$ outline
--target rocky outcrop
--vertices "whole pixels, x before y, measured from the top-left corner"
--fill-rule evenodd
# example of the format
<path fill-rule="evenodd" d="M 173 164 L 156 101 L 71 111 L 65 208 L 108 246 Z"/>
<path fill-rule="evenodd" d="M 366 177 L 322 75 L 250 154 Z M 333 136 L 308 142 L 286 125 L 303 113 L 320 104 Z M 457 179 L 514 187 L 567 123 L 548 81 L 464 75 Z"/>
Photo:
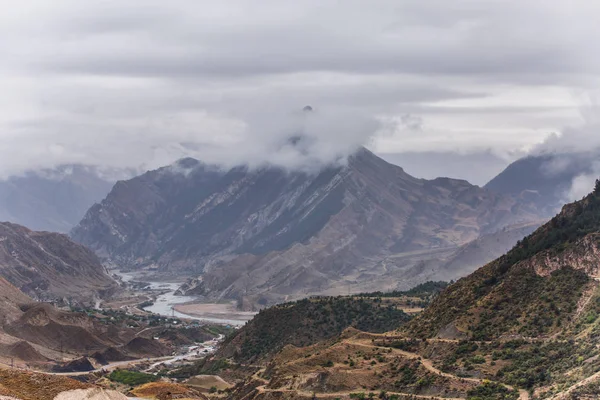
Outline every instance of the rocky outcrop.
<path fill-rule="evenodd" d="M 191 278 L 186 281 L 174 294 L 180 296 L 200 296 L 206 294 L 206 288 L 201 278 Z"/>
<path fill-rule="evenodd" d="M 537 274 L 544 277 L 549 276 L 559 269 L 568 267 L 585 273 L 595 279 L 600 280 L 600 250 L 599 246 L 600 240 L 600 233 L 593 233 L 579 239 L 568 247 L 558 253 L 552 250 L 545 251 L 524 262 L 524 264 L 534 269 Z"/>

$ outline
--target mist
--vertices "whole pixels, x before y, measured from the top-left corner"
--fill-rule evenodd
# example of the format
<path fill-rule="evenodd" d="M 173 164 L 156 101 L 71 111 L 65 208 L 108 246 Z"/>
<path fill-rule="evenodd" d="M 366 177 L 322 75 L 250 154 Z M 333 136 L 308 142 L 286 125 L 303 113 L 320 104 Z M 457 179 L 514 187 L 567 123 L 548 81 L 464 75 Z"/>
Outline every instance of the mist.
<path fill-rule="evenodd" d="M 552 134 L 542 143 L 531 151 L 533 155 L 549 155 L 553 156 L 542 167 L 542 171 L 549 176 L 570 176 L 571 182 L 569 187 L 563 194 L 563 202 L 570 202 L 579 200 L 588 194 L 593 190 L 596 179 L 600 178 L 600 108 L 594 98 L 588 97 L 585 105 L 580 106 L 580 124 L 566 127 L 559 133 Z"/>

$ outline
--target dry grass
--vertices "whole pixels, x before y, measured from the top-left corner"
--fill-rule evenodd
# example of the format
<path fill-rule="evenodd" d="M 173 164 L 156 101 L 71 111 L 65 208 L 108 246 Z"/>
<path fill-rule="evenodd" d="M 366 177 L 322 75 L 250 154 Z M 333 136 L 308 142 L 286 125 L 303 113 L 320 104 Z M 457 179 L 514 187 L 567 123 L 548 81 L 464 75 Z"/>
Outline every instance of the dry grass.
<path fill-rule="evenodd" d="M 13 370 L 0 369 L 0 394 L 10 396 L 16 397 L 22 400 L 53 400 L 60 392 L 71 390 L 89 388 L 93 386 L 65 377 Z"/>
<path fill-rule="evenodd" d="M 197 390 L 180 384 L 165 382 L 152 382 L 138 387 L 131 392 L 136 396 L 160 400 L 181 399 L 207 399 Z"/>

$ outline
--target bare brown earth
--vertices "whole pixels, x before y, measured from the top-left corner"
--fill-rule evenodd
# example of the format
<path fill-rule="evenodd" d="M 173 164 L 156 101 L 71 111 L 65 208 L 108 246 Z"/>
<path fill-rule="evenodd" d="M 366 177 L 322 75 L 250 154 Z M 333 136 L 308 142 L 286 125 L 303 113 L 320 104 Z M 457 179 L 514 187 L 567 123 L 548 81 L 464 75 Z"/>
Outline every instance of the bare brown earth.
<path fill-rule="evenodd" d="M 348 329 L 340 341 L 301 348 L 289 346 L 273 359 L 273 363 L 256 376 L 257 381 L 253 398 L 264 398 L 265 393 L 276 393 L 286 394 L 293 392 L 297 395 L 324 397 L 340 397 L 347 398 L 353 393 L 385 390 L 390 393 L 434 397 L 464 398 L 467 390 L 479 384 L 479 380 L 458 378 L 435 369 L 427 360 L 422 359 L 420 355 L 395 349 L 389 349 L 373 345 L 369 335 L 361 338 L 362 334 L 357 331 Z M 414 371 L 420 379 L 430 379 L 433 383 L 424 388 L 396 386 L 399 371 L 405 368 L 409 368 Z"/>
<path fill-rule="evenodd" d="M 56 233 L 32 231 L 22 226 L 6 222 L 0 224 L 0 276 L 5 278 L 20 290 L 34 298 L 42 301 L 70 299 L 74 301 L 94 304 L 94 299 L 111 295 L 118 289 L 118 285 L 106 272 L 97 256 L 90 250 L 70 240 L 68 236 Z"/>
<path fill-rule="evenodd" d="M 70 390 L 91 388 L 93 386 L 65 377 L 52 375 L 0 368 L 0 394 L 12 396 L 22 400 L 53 400 L 59 393 Z"/>
<path fill-rule="evenodd" d="M 134 389 L 132 392 L 135 396 L 160 400 L 177 399 L 206 399 L 206 397 L 197 389 L 180 384 L 167 382 L 152 382 L 140 386 Z"/>
<path fill-rule="evenodd" d="M 83 400 L 81 399 L 90 400 L 127 400 L 126 396 L 116 391 L 112 390 L 107 390 L 99 388 L 90 388 L 88 389 L 78 389 L 60 393 L 54 400 Z"/>
<path fill-rule="evenodd" d="M 187 385 L 207 391 L 214 387 L 220 390 L 224 390 L 232 387 L 232 385 L 227 382 L 219 376 L 215 375 L 198 375 L 193 377 L 192 377 L 185 382 Z"/>

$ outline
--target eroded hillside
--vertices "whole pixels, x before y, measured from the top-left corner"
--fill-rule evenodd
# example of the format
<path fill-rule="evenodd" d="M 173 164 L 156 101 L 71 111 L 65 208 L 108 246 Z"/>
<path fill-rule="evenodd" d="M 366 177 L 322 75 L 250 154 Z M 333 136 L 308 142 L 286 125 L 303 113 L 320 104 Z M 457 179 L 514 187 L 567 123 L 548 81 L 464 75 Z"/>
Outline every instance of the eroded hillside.
<path fill-rule="evenodd" d="M 0 275 L 25 293 L 36 299 L 44 301 L 55 300 L 93 303 L 95 299 L 111 295 L 118 289 L 118 285 L 106 272 L 98 257 L 90 250 L 72 241 L 65 235 L 56 233 L 32 231 L 22 226 L 10 223 L 0 223 Z"/>

